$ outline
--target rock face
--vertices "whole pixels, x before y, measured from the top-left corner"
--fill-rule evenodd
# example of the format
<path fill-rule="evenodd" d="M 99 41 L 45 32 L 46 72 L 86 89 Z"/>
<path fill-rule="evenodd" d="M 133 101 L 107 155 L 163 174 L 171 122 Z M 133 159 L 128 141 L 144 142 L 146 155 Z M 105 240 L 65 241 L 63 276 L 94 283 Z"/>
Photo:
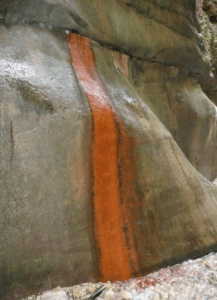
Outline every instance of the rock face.
<path fill-rule="evenodd" d="M 217 2 L 214 0 L 204 0 L 203 5 L 203 9 L 208 15 L 211 22 L 216 23 L 217 19 L 216 20 L 217 12 Z"/>
<path fill-rule="evenodd" d="M 92 269 L 91 241 L 87 227 L 89 216 L 88 212 L 89 200 L 91 196 L 91 132 L 92 122 L 90 108 L 84 92 L 79 88 L 76 76 L 71 66 L 70 57 L 67 43 L 63 36 L 29 27 L 13 27 L 9 29 L 1 27 L 1 36 L 2 46 L 1 51 L 1 163 L 1 241 L 2 283 L 1 292 L 13 283 L 31 280 L 31 275 L 36 279 L 35 283 L 39 287 L 42 273 L 47 275 L 54 271 L 57 283 L 68 272 L 85 280 Z M 62 266 L 68 264 L 67 270 Z M 78 262 L 82 261 L 83 268 Z"/>
<path fill-rule="evenodd" d="M 2 1 L 0 8 L 2 13 L 0 56 L 1 122 L 0 229 L 0 299 L 20 298 L 25 294 L 52 288 L 58 285 L 65 286 L 86 281 L 107 280 L 122 280 L 146 274 L 162 266 L 176 263 L 190 257 L 196 257 L 217 248 L 217 187 L 212 182 L 217 176 L 217 107 L 204 93 L 212 76 L 208 52 L 205 48 L 194 1 L 102 1 L 21 0 L 17 1 Z M 74 32 L 67 35 L 65 29 Z"/>
<path fill-rule="evenodd" d="M 210 58 L 212 73 L 207 79 L 201 81 L 200 83 L 203 89 L 203 90 L 210 99 L 216 104 L 217 102 L 217 88 L 216 90 L 217 82 L 217 52 L 216 25 L 215 16 L 217 16 L 216 11 L 217 13 L 217 3 L 214 1 L 204 1 L 203 4 L 203 9 L 205 10 L 200 9 L 198 12 L 201 22 L 202 31 L 204 38 L 204 43 L 205 45 Z M 212 22 L 209 21 L 212 20 Z"/>

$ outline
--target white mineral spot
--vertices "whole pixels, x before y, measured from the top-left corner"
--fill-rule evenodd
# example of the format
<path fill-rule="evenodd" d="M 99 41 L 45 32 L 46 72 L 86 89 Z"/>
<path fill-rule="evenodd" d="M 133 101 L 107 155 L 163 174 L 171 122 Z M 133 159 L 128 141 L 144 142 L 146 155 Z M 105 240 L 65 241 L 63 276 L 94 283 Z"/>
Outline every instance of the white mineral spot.
<path fill-rule="evenodd" d="M 65 291 L 61 289 L 62 290 L 55 290 L 57 289 L 49 291 L 48 291 L 37 297 L 36 300 L 68 300 L 67 296 Z"/>
<path fill-rule="evenodd" d="M 136 295 L 137 293 L 136 289 L 132 289 L 132 291 L 131 291 L 133 295 Z"/>
<path fill-rule="evenodd" d="M 133 300 L 148 300 L 150 295 L 150 293 L 148 290 L 147 292 L 141 293 L 134 297 Z"/>
<path fill-rule="evenodd" d="M 212 183 L 216 185 L 217 185 L 217 177 Z"/>
<path fill-rule="evenodd" d="M 132 299 L 133 296 L 132 293 L 128 292 L 130 291 L 123 290 L 120 292 L 120 296 L 124 299 Z"/>
<path fill-rule="evenodd" d="M 108 290 L 106 291 L 105 291 L 104 295 L 104 299 L 109 300 L 114 300 L 115 296 L 114 292 L 112 290 Z"/>

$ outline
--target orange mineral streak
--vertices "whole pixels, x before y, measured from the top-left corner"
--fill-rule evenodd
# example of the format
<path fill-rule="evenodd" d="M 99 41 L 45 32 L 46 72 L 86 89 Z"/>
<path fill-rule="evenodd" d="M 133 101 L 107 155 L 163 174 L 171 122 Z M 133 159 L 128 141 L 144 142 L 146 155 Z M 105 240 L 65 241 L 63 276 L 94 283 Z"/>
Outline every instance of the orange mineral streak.
<path fill-rule="evenodd" d="M 129 262 L 132 272 L 134 276 L 141 276 L 138 258 L 138 256 L 135 245 L 134 236 L 134 232 L 138 234 L 139 230 L 135 227 L 138 227 L 136 220 L 138 219 L 138 209 L 135 209 L 137 205 L 136 203 L 138 198 L 135 191 L 134 180 L 136 175 L 135 164 L 133 156 L 134 143 L 133 139 L 128 136 L 128 133 L 120 119 L 118 123 L 119 124 L 120 138 L 118 153 L 119 153 L 119 175 L 121 188 L 120 191 L 122 206 L 122 214 L 124 217 L 123 221 L 123 225 L 125 230 L 125 240 L 127 245 Z M 141 237 L 139 241 L 143 241 L 143 237 Z M 132 224 L 134 222 L 134 231 Z"/>
<path fill-rule="evenodd" d="M 68 39 L 73 65 L 78 77 L 84 88 L 92 110 L 94 125 L 94 133 L 92 153 L 94 184 L 93 182 L 94 199 L 94 209 L 95 235 L 97 244 L 99 265 L 100 280 L 104 281 L 111 280 L 125 280 L 132 276 L 128 253 L 122 221 L 122 212 L 119 190 L 118 167 L 118 135 L 112 109 L 109 103 L 109 99 L 101 83 L 96 71 L 93 53 L 90 47 L 88 39 L 74 34 L 70 34 Z"/>

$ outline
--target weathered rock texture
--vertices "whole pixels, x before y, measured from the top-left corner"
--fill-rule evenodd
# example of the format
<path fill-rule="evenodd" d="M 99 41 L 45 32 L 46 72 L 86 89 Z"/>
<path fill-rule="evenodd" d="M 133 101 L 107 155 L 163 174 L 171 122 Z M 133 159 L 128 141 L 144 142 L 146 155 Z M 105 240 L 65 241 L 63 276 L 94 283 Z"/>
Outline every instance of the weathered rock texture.
<path fill-rule="evenodd" d="M 217 29 L 215 19 L 217 15 L 217 1 L 199 1 L 198 8 L 198 15 L 201 21 L 202 33 L 204 37 L 204 44 L 206 48 L 209 55 L 211 66 L 212 73 L 207 78 L 203 78 L 199 81 L 203 90 L 210 99 L 217 105 L 217 38 L 216 40 Z"/>
<path fill-rule="evenodd" d="M 209 18 L 212 23 L 216 23 L 217 21 L 217 2 L 214 0 L 204 0 L 203 3 L 203 10 L 206 12 L 209 17 Z"/>
<path fill-rule="evenodd" d="M 209 181 L 217 178 L 217 107 L 203 92 L 212 76 L 209 56 L 204 43 L 194 1 L 139 1 L 109 0 L 80 1 L 19 0 L 0 3 L 3 18 L 0 30 L 1 147 L 0 250 L 0 299 L 20 298 L 25 294 L 54 287 L 70 285 L 84 281 L 124 279 L 149 273 L 154 269 L 181 261 L 188 257 L 196 257 L 217 248 L 217 187 Z M 64 29 L 74 31 L 68 37 Z"/>
<path fill-rule="evenodd" d="M 217 253 L 212 253 L 204 257 L 194 260 L 188 260 L 181 264 L 176 265 L 172 267 L 168 267 L 143 277 L 133 279 L 123 282 L 118 281 L 113 283 L 109 282 L 103 284 L 106 288 L 102 294 L 96 300 L 159 300 L 163 299 L 180 300 L 186 299 L 189 300 L 197 299 L 199 300 L 216 299 L 217 295 Z M 58 287 L 37 296 L 35 295 L 24 300 L 80 300 L 87 299 L 98 288 L 103 285 L 100 283 L 83 283 L 72 287 L 62 288 Z"/>

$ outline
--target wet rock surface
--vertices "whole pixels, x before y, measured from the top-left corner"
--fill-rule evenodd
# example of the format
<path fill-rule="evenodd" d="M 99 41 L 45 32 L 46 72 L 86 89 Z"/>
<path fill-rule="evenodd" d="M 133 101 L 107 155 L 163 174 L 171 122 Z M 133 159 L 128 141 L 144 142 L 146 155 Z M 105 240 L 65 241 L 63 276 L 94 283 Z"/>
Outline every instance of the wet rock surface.
<path fill-rule="evenodd" d="M 196 299 L 200 300 L 215 299 L 217 298 L 217 253 L 213 253 L 195 260 L 189 260 L 175 266 L 162 269 L 157 272 L 149 274 L 149 275 L 124 282 L 108 282 L 103 284 L 106 288 L 101 295 L 95 298 L 97 300 L 149 300 L 158 300 L 162 299 L 179 300 L 191 300 Z M 91 283 L 89 282 L 71 287 L 63 288 L 59 287 L 55 289 L 42 294 L 28 297 L 24 300 L 81 300 L 88 299 L 96 289 L 102 285 L 101 283 Z"/>
<path fill-rule="evenodd" d="M 0 203 L 2 212 L 1 225 L 2 262 L 1 273 L 1 296 L 10 299 L 10 292 L 14 299 L 23 294 L 31 294 L 35 291 L 48 289 L 54 286 L 91 280 L 99 280 L 95 254 L 91 207 L 92 180 L 91 169 L 92 117 L 90 107 L 84 90 L 72 65 L 65 31 L 59 30 L 52 32 L 47 29 L 21 25 L 6 27 L 1 25 L 1 95 L 1 135 L 2 147 L 1 192 L 2 198 Z M 128 155 L 136 161 L 122 172 L 123 176 L 130 176 L 130 194 L 122 188 L 121 194 L 127 205 L 122 219 L 125 222 L 128 209 L 130 213 L 130 222 L 134 234 L 140 270 L 143 274 L 160 267 L 182 261 L 188 257 L 197 257 L 216 247 L 216 186 L 199 174 L 183 154 L 178 144 L 174 141 L 172 128 L 170 133 L 160 120 L 162 112 L 154 101 L 151 108 L 151 92 L 143 96 L 143 90 L 138 88 L 145 76 L 153 91 L 153 82 L 158 81 L 175 80 L 179 72 L 175 67 L 160 68 L 158 64 L 146 76 L 147 65 L 138 67 L 128 58 L 122 65 L 121 60 L 115 59 L 118 54 L 90 40 L 96 64 L 96 69 L 102 84 L 130 139 Z M 194 126 L 189 126 L 188 135 L 196 126 L 202 148 L 208 135 L 211 153 L 215 153 L 216 120 L 215 107 L 202 93 L 197 84 L 191 84 L 190 89 L 179 101 L 186 102 L 195 117 Z M 201 104 L 208 108 L 205 112 L 196 105 L 193 96 L 197 88 L 196 94 L 201 96 Z M 187 134 L 181 122 L 177 132 Z M 209 172 L 216 167 L 214 155 Z M 200 124 L 201 120 L 205 120 L 207 131 Z M 177 107 L 177 112 L 172 112 L 171 117 L 181 112 Z M 164 87 L 158 98 L 165 92 Z"/>
<path fill-rule="evenodd" d="M 45 26 L 50 29 L 64 29 L 71 30 L 99 42 L 104 45 L 119 51 L 135 57 L 151 61 L 157 61 L 164 64 L 187 65 L 191 71 L 196 76 L 207 75 L 210 71 L 209 60 L 202 42 L 202 38 L 200 26 L 196 13 L 194 0 L 189 0 L 185 2 L 180 0 L 172 1 L 157 0 L 149 1 L 138 0 L 136 1 L 126 0 L 116 1 L 98 0 L 94 1 L 84 0 L 65 1 L 61 0 L 51 1 L 47 0 L 29 1 L 22 0 L 12 1 L 8 4 L 3 23 L 8 26 L 21 24 L 37 26 Z M 7 5 L 3 2 L 2 7 Z"/>
<path fill-rule="evenodd" d="M 69 262 L 66 273 L 69 274 L 76 269 L 76 262 L 82 257 L 84 269 L 79 265 L 79 273 L 85 274 L 87 269 L 91 268 L 91 260 L 90 237 L 83 222 L 88 218 L 88 210 L 87 200 L 91 192 L 89 189 L 91 178 L 89 163 L 91 140 L 91 112 L 85 94 L 77 87 L 77 80 L 72 68 L 67 44 L 64 32 L 54 34 L 47 30 L 40 30 L 33 27 L 18 26 L 10 28 L 1 27 L 0 81 L 1 97 L 0 103 L 1 109 L 1 184 L 1 199 L 0 204 L 2 215 L 0 223 L 1 232 L 0 239 L 1 248 L 0 253 L 4 258 L 0 270 L 0 299 L 9 286 L 22 292 L 19 288 L 32 277 L 26 278 L 27 273 L 32 269 L 35 279 L 36 286 L 40 286 L 38 275 L 44 273 L 49 274 L 53 268 L 59 268 L 60 273 L 55 275 L 57 282 L 65 279 L 65 272 L 63 267 L 64 257 L 68 256 Z M 71 237 L 76 231 L 77 243 Z M 73 208 L 74 203 L 78 203 L 77 209 Z M 26 276 L 22 271 L 26 266 Z M 81 152 L 83 142 L 86 146 Z M 32 261 L 30 266 L 28 260 Z"/>

